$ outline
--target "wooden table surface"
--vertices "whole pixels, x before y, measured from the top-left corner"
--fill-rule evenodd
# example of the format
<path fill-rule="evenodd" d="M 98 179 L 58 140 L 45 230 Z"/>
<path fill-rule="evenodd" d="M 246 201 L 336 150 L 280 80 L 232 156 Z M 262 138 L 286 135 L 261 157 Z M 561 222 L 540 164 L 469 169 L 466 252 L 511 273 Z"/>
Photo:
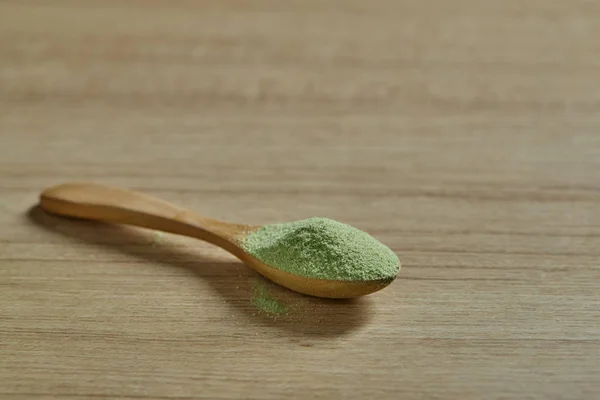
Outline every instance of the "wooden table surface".
<path fill-rule="evenodd" d="M 5 399 L 439 399 L 598 399 L 600 388 L 600 3 L 588 1 L 506 0 L 251 1 L 65 0 L 0 0 L 0 271 L 0 398 Z M 215 218 L 259 224 L 324 215 L 366 230 L 391 247 L 404 263 L 398 279 L 382 292 L 346 303 L 305 297 L 271 285 L 271 293 L 287 305 L 290 313 L 276 318 L 258 311 L 251 302 L 260 278 L 230 255 L 210 245 L 177 236 L 51 217 L 35 208 L 39 192 L 50 185 L 72 180 L 100 182 L 146 191 Z"/>

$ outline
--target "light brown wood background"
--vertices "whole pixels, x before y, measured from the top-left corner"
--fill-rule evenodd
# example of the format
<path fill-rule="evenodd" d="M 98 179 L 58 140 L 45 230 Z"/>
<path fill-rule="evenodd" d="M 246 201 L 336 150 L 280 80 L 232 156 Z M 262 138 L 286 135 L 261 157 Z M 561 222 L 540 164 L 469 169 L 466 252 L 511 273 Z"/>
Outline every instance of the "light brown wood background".
<path fill-rule="evenodd" d="M 266 0 L 241 1 L 3 0 L 0 5 L 0 397 L 4 399 L 286 399 L 598 399 L 600 386 L 600 4 L 592 1 L 505 0 L 360 1 Z M 335 218 L 372 233 L 398 253 L 404 265 L 398 280 L 383 292 L 352 302 L 322 301 L 271 288 L 290 308 L 290 314 L 276 319 L 256 312 L 250 301 L 257 276 L 226 253 L 201 242 L 151 232 L 58 219 L 33 208 L 43 187 L 70 180 L 86 180 L 143 190 L 210 216 L 236 222 L 265 223 L 319 216 Z"/>

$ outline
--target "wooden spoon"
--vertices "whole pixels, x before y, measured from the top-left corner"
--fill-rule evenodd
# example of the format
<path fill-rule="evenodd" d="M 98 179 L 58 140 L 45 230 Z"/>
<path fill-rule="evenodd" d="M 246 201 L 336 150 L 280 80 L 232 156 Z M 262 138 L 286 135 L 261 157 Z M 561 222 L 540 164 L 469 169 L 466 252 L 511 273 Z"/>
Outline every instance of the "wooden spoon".
<path fill-rule="evenodd" d="M 351 298 L 373 293 L 389 285 L 394 279 L 366 281 L 346 281 L 309 278 L 290 273 L 268 265 L 246 252 L 241 245 L 245 237 L 250 233 L 261 228 L 261 226 L 228 223 L 203 217 L 159 199 L 140 193 L 118 188 L 88 183 L 67 183 L 47 189 L 40 195 L 40 206 L 45 211 L 63 216 L 131 225 L 192 237 L 209 242 L 222 248 L 233 254 L 257 272 L 276 283 L 295 291 L 313 296 L 331 298 Z"/>

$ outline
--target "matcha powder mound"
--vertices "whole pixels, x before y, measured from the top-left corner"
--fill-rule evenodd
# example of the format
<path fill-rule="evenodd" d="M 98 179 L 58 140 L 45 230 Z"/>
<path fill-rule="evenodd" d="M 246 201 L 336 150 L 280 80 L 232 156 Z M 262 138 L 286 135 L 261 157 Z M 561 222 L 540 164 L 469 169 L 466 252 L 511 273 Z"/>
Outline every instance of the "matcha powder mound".
<path fill-rule="evenodd" d="M 260 229 L 248 235 L 243 244 L 246 251 L 270 266 L 305 277 L 332 280 L 368 280 L 391 279 L 396 276 L 400 268 L 398 257 L 386 246 L 365 232 L 345 224 L 326 218 L 316 217 L 288 223 L 266 225 Z"/>

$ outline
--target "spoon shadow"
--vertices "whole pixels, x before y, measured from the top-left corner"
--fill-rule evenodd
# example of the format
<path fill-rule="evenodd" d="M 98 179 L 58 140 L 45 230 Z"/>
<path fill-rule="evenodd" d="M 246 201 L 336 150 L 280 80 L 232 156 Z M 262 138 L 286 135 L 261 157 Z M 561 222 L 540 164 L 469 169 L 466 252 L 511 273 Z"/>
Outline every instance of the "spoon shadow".
<path fill-rule="evenodd" d="M 211 259 L 186 249 L 178 248 L 157 241 L 150 243 L 147 235 L 142 229 L 91 221 L 87 221 L 54 216 L 45 212 L 38 206 L 33 206 L 27 213 L 28 220 L 38 227 L 96 246 L 134 256 L 150 263 L 157 263 L 190 270 L 203 279 L 233 307 L 243 319 L 250 323 L 255 323 L 295 333 L 297 337 L 290 340 L 304 346 L 311 346 L 302 340 L 303 336 L 320 337 L 332 337 L 346 334 L 368 323 L 375 310 L 369 298 L 339 300 L 311 297 L 287 289 L 267 280 L 240 262 L 227 262 Z M 258 287 L 266 290 L 288 309 L 286 314 L 277 316 L 266 313 L 256 308 L 253 302 Z"/>

